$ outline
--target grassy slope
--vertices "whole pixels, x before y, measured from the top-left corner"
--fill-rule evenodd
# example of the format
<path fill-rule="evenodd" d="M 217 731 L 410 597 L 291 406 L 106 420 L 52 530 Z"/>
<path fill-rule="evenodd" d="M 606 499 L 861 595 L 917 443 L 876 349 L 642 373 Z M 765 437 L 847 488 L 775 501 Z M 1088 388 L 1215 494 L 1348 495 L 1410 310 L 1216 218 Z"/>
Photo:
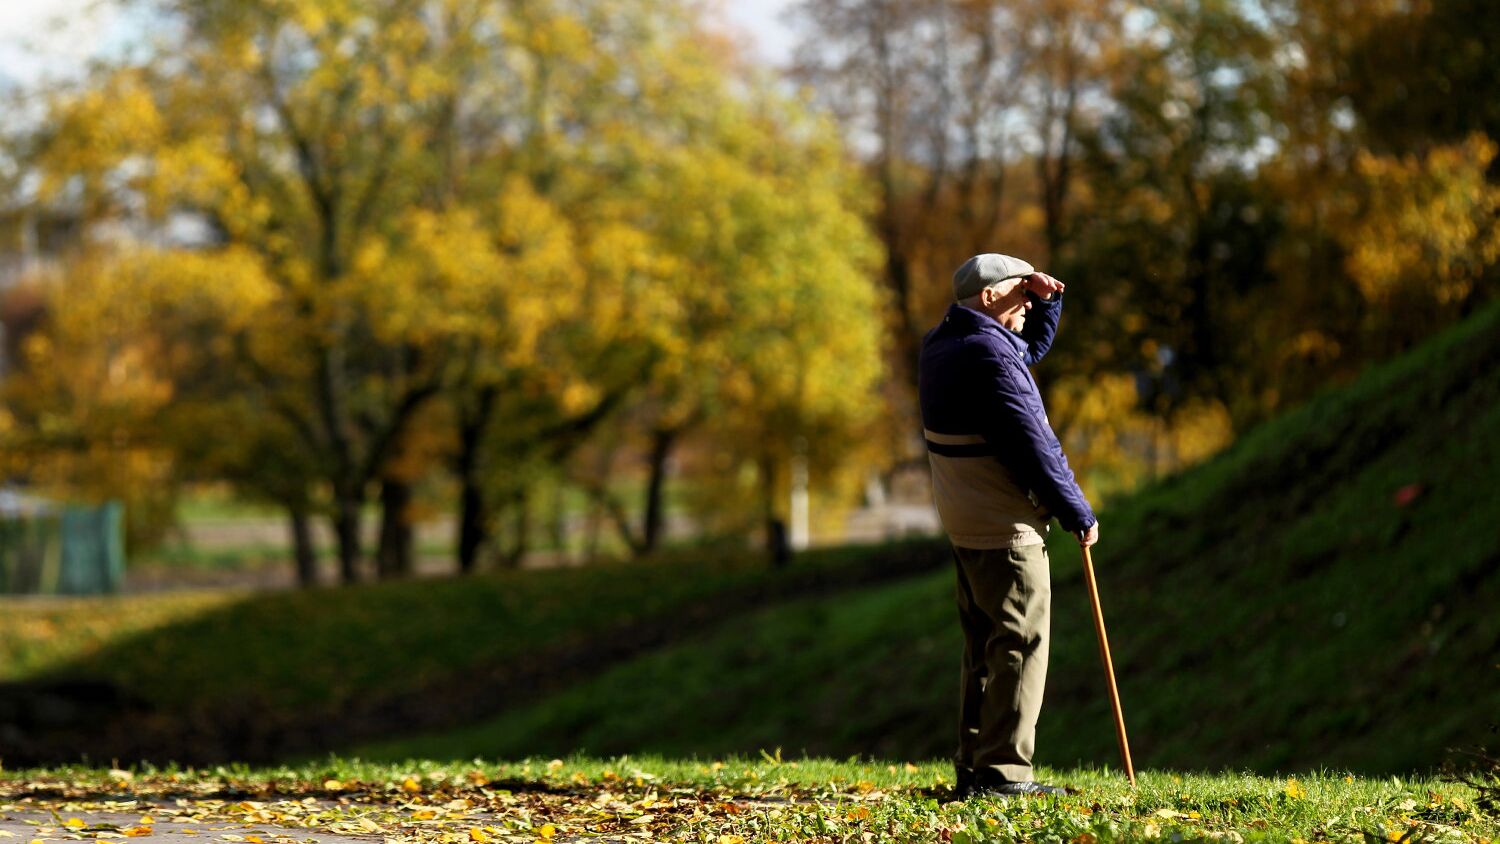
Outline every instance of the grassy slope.
<path fill-rule="evenodd" d="M 1446 747 L 1484 742 L 1500 713 L 1500 546 L 1500 366 L 1500 310 L 1492 306 L 1459 329 L 1255 431 L 1208 464 L 1124 502 L 1102 517 L 1104 541 L 1095 554 L 1134 753 L 1140 767 L 1280 769 L 1322 767 L 1378 772 L 1431 768 L 1443 760 Z M 507 756 L 568 751 L 720 754 L 778 747 L 818 754 L 922 758 L 945 754 L 951 745 L 957 640 L 946 573 L 839 598 L 779 606 L 699 641 L 652 653 L 552 698 L 475 728 L 362 749 L 377 758 Z M 1039 744 L 1042 762 L 1113 761 L 1116 753 L 1075 547 L 1054 536 L 1054 652 Z M 1424 492 L 1404 508 L 1392 500 L 1396 489 L 1422 483 Z"/>
<path fill-rule="evenodd" d="M 748 601 L 774 590 L 847 582 L 866 576 L 872 564 L 870 548 L 818 551 L 793 573 L 771 571 L 757 554 L 727 558 L 489 574 L 462 579 L 375 583 L 354 587 L 256 594 L 222 593 L 0 601 L 0 681 L 69 676 L 102 677 L 163 709 L 186 711 L 255 703 L 274 710 L 338 708 L 354 697 L 387 695 L 424 687 L 427 682 L 507 664 L 546 649 L 576 645 L 631 624 L 675 617 L 688 607 L 730 596 Z M 914 565 L 932 549 L 907 545 L 878 550 L 879 558 L 894 567 Z"/>

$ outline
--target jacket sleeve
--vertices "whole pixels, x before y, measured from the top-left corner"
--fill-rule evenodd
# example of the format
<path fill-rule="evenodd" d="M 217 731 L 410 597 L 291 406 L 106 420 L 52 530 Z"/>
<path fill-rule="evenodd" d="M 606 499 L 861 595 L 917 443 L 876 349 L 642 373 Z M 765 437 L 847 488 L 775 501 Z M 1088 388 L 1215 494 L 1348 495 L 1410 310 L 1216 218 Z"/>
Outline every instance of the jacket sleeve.
<path fill-rule="evenodd" d="M 1034 366 L 1044 357 L 1053 343 L 1063 306 L 1062 301 L 1064 295 L 1061 291 L 1054 293 L 1053 298 L 1049 300 L 1042 299 L 1028 290 L 1025 295 L 1030 300 L 1032 307 L 1020 335 L 1027 345 L 1025 360 L 1026 366 Z"/>
<path fill-rule="evenodd" d="M 988 375 L 985 437 L 995 449 L 999 459 L 1040 502 L 1070 532 L 1085 530 L 1096 522 L 1095 515 L 1078 485 L 1057 437 L 1051 428 L 1031 377 L 1018 361 L 1005 359 L 992 349 L 987 351 L 981 362 Z"/>

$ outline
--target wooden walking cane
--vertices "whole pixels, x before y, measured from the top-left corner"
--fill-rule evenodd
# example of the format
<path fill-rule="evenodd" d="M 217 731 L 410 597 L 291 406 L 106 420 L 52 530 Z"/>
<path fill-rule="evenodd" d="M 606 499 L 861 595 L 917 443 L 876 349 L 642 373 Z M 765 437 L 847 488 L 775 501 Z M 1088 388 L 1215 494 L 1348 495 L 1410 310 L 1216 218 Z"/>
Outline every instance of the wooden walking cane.
<path fill-rule="evenodd" d="M 1098 589 L 1092 564 L 1090 549 L 1089 545 L 1081 545 L 1085 577 L 1092 606 L 1094 620 L 1100 652 L 1106 673 L 1120 751 L 1126 773 L 1132 788 L 1136 787 L 1136 779 L 1130 754 L 1119 694 L 1117 688 L 1102 612 Z"/>

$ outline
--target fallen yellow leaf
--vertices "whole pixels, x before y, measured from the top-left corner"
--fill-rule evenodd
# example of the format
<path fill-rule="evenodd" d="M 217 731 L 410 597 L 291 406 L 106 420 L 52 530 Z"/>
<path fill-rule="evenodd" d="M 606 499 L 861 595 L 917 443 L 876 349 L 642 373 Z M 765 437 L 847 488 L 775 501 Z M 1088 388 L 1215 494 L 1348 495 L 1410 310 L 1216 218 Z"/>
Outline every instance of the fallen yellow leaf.
<path fill-rule="evenodd" d="M 556 828 L 553 824 L 545 824 L 537 830 L 539 836 L 544 839 L 551 839 L 556 833 Z"/>
<path fill-rule="evenodd" d="M 344 789 L 344 783 L 336 779 L 329 779 L 324 781 L 323 785 L 324 789 L 332 791 L 338 791 Z"/>
<path fill-rule="evenodd" d="M 154 831 L 151 826 L 138 825 L 119 830 L 126 836 L 131 837 L 140 837 L 152 835 Z"/>
<path fill-rule="evenodd" d="M 1157 810 L 1154 814 L 1159 817 L 1170 819 L 1188 817 L 1184 814 L 1168 808 L 1163 808 Z"/>
<path fill-rule="evenodd" d="M 402 789 L 410 793 L 418 793 L 422 791 L 421 784 L 413 778 L 410 777 L 405 779 L 402 785 Z"/>
<path fill-rule="evenodd" d="M 414 812 L 411 817 L 414 820 L 431 820 L 436 818 L 436 811 L 429 809 L 422 809 Z"/>
<path fill-rule="evenodd" d="M 66 819 L 63 824 L 65 826 L 72 829 L 81 829 L 86 827 L 87 823 L 83 820 L 76 817 Z"/>
<path fill-rule="evenodd" d="M 482 830 L 476 827 L 469 828 L 469 836 L 471 840 L 480 844 L 485 844 L 491 840 L 490 836 Z"/>

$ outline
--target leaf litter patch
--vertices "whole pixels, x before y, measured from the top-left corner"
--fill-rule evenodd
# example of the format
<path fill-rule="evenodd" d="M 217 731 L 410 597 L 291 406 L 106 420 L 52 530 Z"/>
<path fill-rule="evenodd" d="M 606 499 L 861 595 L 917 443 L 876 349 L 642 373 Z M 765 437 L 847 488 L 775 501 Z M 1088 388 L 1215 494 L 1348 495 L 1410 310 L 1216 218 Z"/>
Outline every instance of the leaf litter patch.
<path fill-rule="evenodd" d="M 1478 813 L 1471 792 L 1450 784 L 1357 781 L 1352 777 L 1275 780 L 1241 777 L 1198 778 L 1189 783 L 1175 775 L 1146 773 L 1139 792 L 1089 771 L 1076 774 L 1089 782 L 1083 793 L 1062 798 L 954 800 L 939 770 L 889 766 L 890 780 L 862 765 L 835 766 L 797 781 L 748 767 L 742 775 L 717 763 L 676 779 L 633 769 L 568 772 L 560 759 L 531 777 L 531 762 L 493 774 L 459 768 L 411 774 L 376 767 L 374 774 L 324 774 L 279 772 L 153 773 L 139 777 L 119 770 L 104 780 L 96 773 L 6 772 L 0 778 L 0 844 L 52 844 L 66 841 L 153 837 L 164 844 L 565 844 L 582 840 L 628 842 L 660 839 L 708 844 L 793 840 L 829 844 L 870 844 L 887 840 L 955 844 L 1032 840 L 1087 844 L 1141 841 L 1207 841 L 1240 844 L 1264 840 L 1490 843 L 1500 841 L 1500 825 Z"/>
<path fill-rule="evenodd" d="M 237 844 L 349 844 L 372 841 L 423 844 L 507 844 L 517 841 L 551 843 L 586 839 L 628 841 L 680 836 L 687 831 L 739 827 L 749 818 L 805 808 L 883 800 L 885 792 L 862 783 L 846 790 L 837 786 L 814 788 L 785 783 L 768 783 L 749 792 L 722 787 L 668 787 L 645 779 L 606 775 L 603 782 L 490 781 L 477 770 L 460 783 L 424 783 L 412 778 L 386 785 L 328 779 L 320 783 L 275 780 L 245 785 L 171 777 L 116 779 L 113 789 L 58 779 L 0 782 L 0 844 L 50 844 L 54 842 L 137 838 L 179 844 L 194 841 Z"/>

